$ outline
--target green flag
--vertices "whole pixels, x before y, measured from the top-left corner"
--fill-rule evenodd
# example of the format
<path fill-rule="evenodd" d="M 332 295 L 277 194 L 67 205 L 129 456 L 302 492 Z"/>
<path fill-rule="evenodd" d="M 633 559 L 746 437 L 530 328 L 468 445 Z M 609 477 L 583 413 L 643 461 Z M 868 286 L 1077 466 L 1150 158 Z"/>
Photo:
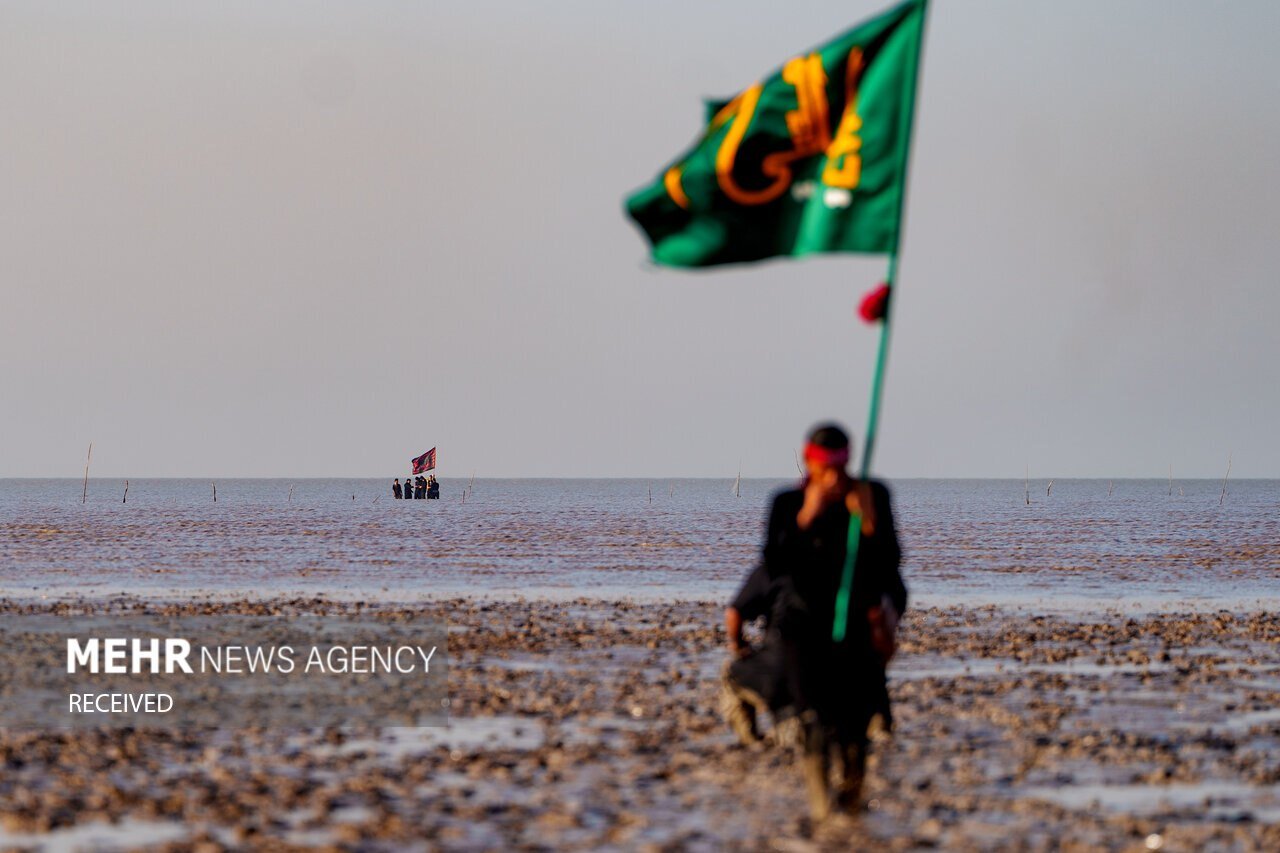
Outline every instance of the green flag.
<path fill-rule="evenodd" d="M 651 240 L 653 261 L 669 266 L 694 267 L 827 252 L 897 253 L 918 61 L 927 0 L 908 0 L 815 49 L 787 61 L 780 70 L 726 102 L 709 104 L 707 125 L 700 139 L 650 186 L 628 198 L 627 211 Z"/>

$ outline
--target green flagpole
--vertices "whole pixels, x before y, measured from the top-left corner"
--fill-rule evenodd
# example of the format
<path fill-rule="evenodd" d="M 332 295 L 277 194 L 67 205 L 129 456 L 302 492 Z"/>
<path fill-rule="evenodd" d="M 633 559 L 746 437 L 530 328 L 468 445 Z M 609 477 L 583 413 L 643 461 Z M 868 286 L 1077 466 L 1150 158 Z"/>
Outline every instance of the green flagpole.
<path fill-rule="evenodd" d="M 897 270 L 897 253 L 890 255 L 886 282 L 890 294 L 882 321 L 868 413 L 868 421 L 860 472 L 860 480 L 868 479 L 876 434 L 887 359 L 890 326 L 889 319 L 892 303 L 892 296 Z M 842 642 L 847 632 L 848 613 L 855 567 L 861 538 L 862 518 L 861 513 L 852 513 L 849 522 L 846 544 L 846 553 L 842 570 L 841 585 L 837 592 L 832 636 L 835 642 Z"/>
<path fill-rule="evenodd" d="M 867 425 L 860 471 L 860 478 L 864 480 L 870 476 L 871 464 L 876 436 L 887 360 L 890 331 L 889 314 L 892 309 L 893 291 L 896 280 L 898 258 L 896 252 L 889 256 L 888 270 L 886 280 L 889 296 L 885 309 L 885 315 L 882 319 L 877 355 L 874 371 L 869 404 Z"/>
<path fill-rule="evenodd" d="M 919 69 L 928 17 L 928 0 L 923 0 L 921 32 L 911 64 L 911 72 L 904 82 L 904 93 L 910 97 L 910 108 L 904 111 L 902 140 L 905 151 L 901 191 L 898 201 L 898 214 L 892 250 L 889 255 L 886 283 L 888 290 L 888 297 L 882 322 L 869 404 L 867 425 L 859 478 L 866 481 L 870 475 L 886 369 L 892 308 L 903 222 Z M 862 518 L 860 513 L 852 513 L 849 522 L 841 581 L 836 598 L 832 635 L 834 642 L 842 642 L 847 634 L 848 617 L 854 574 L 861 538 Z"/>

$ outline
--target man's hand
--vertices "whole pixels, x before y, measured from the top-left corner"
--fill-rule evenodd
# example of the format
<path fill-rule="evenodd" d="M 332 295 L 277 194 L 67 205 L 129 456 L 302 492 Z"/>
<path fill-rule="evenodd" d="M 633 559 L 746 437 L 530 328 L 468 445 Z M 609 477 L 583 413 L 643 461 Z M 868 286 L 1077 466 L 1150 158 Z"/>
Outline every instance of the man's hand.
<path fill-rule="evenodd" d="M 861 518 L 862 532 L 867 535 L 873 535 L 875 531 L 875 511 L 870 488 L 865 481 L 855 481 L 849 484 L 849 489 L 844 498 L 847 509 L 851 516 L 856 515 Z"/>
<path fill-rule="evenodd" d="M 726 610 L 725 617 L 726 631 L 728 635 L 728 645 L 731 654 L 736 657 L 743 657 L 751 652 L 751 648 L 743 639 L 741 614 L 735 608 L 731 607 Z"/>
<path fill-rule="evenodd" d="M 846 474 L 839 468 L 829 468 L 811 473 L 805 485 L 803 503 L 797 515 L 797 525 L 802 529 L 807 529 L 818 516 L 830 506 L 844 499 L 849 492 L 850 483 Z"/>

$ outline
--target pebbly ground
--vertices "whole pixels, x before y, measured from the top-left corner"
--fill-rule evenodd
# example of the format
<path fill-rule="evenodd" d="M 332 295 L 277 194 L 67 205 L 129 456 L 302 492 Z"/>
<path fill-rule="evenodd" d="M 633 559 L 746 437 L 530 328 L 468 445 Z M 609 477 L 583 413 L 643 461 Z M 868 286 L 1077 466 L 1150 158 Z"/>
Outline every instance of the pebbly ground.
<path fill-rule="evenodd" d="M 877 738 L 861 816 L 809 824 L 799 770 L 788 751 L 738 748 L 716 714 L 716 682 L 723 657 L 719 607 L 701 603 L 479 602 L 458 600 L 408 608 L 408 616 L 443 616 L 449 623 L 451 727 L 346 731 L 0 731 L 0 849 L 415 849 L 822 850 L 827 849 L 1278 850 L 1280 839 L 1280 616 L 1264 613 L 1039 616 L 997 609 L 935 609 L 908 614 L 891 676 L 897 724 L 894 736 Z M 311 600 L 173 606 L 169 609 L 281 614 L 355 606 Z M 55 605 L 69 614 L 86 607 L 153 605 Z M 31 608 L 11 601 L 0 612 Z"/>

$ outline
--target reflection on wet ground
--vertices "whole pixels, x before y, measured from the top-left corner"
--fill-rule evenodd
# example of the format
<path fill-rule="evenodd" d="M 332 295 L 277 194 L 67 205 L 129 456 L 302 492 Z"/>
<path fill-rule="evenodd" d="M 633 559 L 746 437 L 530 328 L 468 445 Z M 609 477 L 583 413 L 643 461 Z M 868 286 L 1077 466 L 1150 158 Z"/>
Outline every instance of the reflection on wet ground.
<path fill-rule="evenodd" d="M 459 481 L 446 480 L 440 502 L 392 502 L 381 480 L 306 481 L 290 499 L 290 481 L 224 481 L 213 505 L 206 481 L 133 481 L 128 505 L 104 481 L 91 481 L 89 504 L 79 505 L 80 481 L 0 481 L 0 610 L 84 598 L 97 607 L 150 598 L 265 613 L 282 599 L 304 611 L 373 602 L 450 621 L 451 727 L 441 730 L 0 732 L 0 848 L 97 849 L 336 845 L 356 849 L 907 849 L 936 845 L 948 849 L 1280 849 L 1280 622 L 1280 482 L 1235 481 L 1220 506 L 1220 482 L 1190 481 L 1176 497 L 1160 481 L 1061 481 L 1026 505 L 1022 481 L 904 481 L 893 486 L 913 600 L 892 674 L 898 726 L 892 740 L 878 742 L 862 818 L 810 826 L 793 755 L 737 749 L 714 711 L 721 662 L 720 607 L 755 559 L 765 501 L 780 482 L 744 481 L 740 500 L 723 481 L 675 481 L 650 491 L 645 481 L 480 481 L 464 504 Z"/>
<path fill-rule="evenodd" d="M 1280 616 L 1265 614 L 1168 614 L 1142 619 L 1102 612 L 1092 619 L 1028 616 L 997 609 L 948 608 L 909 613 L 891 678 L 898 726 L 892 738 L 877 739 L 861 819 L 808 823 L 795 758 L 782 749 L 754 752 L 738 748 L 715 714 L 716 675 L 723 658 L 718 606 L 581 601 L 570 604 L 458 601 L 427 606 L 451 619 L 451 724 L 448 728 L 291 732 L 209 732 L 2 733 L 0 747 L 7 771 L 0 785 L 0 846 L 94 835 L 109 844 L 270 846 L 274 844 L 337 844 L 365 849 L 581 848 L 785 849 L 911 848 L 978 849 L 1062 848 L 1280 849 Z"/>

